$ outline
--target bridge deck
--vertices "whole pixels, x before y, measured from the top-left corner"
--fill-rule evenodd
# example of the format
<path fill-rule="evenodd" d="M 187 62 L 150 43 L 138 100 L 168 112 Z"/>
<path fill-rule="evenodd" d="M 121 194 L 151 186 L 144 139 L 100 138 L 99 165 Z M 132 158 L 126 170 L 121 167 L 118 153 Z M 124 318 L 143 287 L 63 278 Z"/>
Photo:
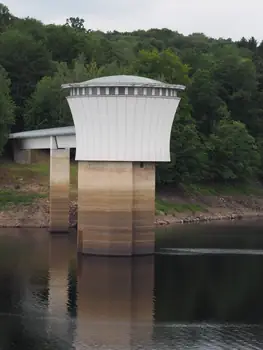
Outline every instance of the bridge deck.
<path fill-rule="evenodd" d="M 22 149 L 49 149 L 51 144 L 50 139 L 52 136 L 58 148 L 76 148 L 76 143 L 75 128 L 73 125 L 68 127 L 64 127 L 45 129 L 27 131 L 16 133 L 10 134 L 8 139 L 16 140 L 19 148 Z"/>

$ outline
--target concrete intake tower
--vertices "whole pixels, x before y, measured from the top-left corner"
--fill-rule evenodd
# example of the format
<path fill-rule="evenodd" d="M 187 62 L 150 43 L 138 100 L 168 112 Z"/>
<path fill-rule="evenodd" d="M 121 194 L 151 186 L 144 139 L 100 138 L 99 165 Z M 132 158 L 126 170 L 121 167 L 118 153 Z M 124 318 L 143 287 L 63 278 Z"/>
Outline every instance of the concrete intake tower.
<path fill-rule="evenodd" d="M 74 121 L 76 136 L 76 159 L 78 163 L 78 250 L 85 254 L 124 256 L 153 254 L 155 246 L 154 224 L 155 206 L 155 162 L 170 162 L 170 135 L 174 117 L 180 101 L 176 90 L 183 90 L 185 86 L 168 84 L 142 77 L 124 75 L 98 78 L 81 83 L 67 84 L 61 86 L 69 90 L 69 95 L 67 99 Z"/>

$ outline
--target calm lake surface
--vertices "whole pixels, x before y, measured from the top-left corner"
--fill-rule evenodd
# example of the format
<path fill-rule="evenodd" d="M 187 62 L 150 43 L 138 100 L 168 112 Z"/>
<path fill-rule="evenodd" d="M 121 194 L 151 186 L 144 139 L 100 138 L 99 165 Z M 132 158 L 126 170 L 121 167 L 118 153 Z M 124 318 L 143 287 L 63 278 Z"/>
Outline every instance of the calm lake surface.
<path fill-rule="evenodd" d="M 91 349 L 115 350 L 122 349 L 184 349 L 228 349 L 263 349 L 263 222 L 255 221 L 222 224 L 186 225 L 171 227 L 167 230 L 157 230 L 156 253 L 155 257 L 125 258 L 77 257 L 75 235 L 51 235 L 44 230 L 24 229 L 0 229 L 0 350 Z"/>

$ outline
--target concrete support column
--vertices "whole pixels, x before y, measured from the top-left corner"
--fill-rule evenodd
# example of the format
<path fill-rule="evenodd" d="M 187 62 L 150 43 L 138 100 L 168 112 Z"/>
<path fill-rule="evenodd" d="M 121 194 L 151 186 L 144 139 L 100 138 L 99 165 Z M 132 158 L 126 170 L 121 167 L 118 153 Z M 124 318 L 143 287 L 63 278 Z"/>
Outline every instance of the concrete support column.
<path fill-rule="evenodd" d="M 132 213 L 133 197 L 132 162 L 84 162 L 80 161 L 78 169 L 78 250 L 83 253 L 89 254 L 106 255 L 132 255 Z"/>
<path fill-rule="evenodd" d="M 153 254 L 155 247 L 154 221 L 155 217 L 155 163 L 137 163 L 133 163 L 133 255 L 148 254 Z"/>
<path fill-rule="evenodd" d="M 51 140 L 50 155 L 50 232 L 67 232 L 69 227 L 69 195 L 70 173 L 70 154 L 69 149 L 55 149 L 54 139 L 52 136 Z"/>
<path fill-rule="evenodd" d="M 154 230 L 155 198 L 155 165 L 151 163 L 111 162 L 79 162 L 78 177 L 78 251 L 85 254 L 108 255 L 119 255 L 128 256 L 133 255 L 152 254 L 154 251 L 154 245 L 155 241 Z"/>

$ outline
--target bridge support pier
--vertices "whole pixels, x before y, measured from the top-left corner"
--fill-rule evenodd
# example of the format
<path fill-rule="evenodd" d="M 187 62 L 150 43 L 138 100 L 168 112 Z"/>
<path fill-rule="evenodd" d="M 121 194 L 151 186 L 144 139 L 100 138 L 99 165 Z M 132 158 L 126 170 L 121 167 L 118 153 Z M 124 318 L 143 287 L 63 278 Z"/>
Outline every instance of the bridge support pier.
<path fill-rule="evenodd" d="M 124 256 L 151 254 L 154 252 L 154 241 L 155 239 L 153 230 L 155 205 L 155 166 L 152 164 L 147 164 L 128 162 L 89 162 L 79 161 L 78 176 L 78 251 L 85 254 Z"/>
<path fill-rule="evenodd" d="M 69 227 L 69 195 L 70 173 L 70 154 L 69 149 L 55 149 L 51 146 L 50 153 L 50 232 L 67 232 Z"/>

